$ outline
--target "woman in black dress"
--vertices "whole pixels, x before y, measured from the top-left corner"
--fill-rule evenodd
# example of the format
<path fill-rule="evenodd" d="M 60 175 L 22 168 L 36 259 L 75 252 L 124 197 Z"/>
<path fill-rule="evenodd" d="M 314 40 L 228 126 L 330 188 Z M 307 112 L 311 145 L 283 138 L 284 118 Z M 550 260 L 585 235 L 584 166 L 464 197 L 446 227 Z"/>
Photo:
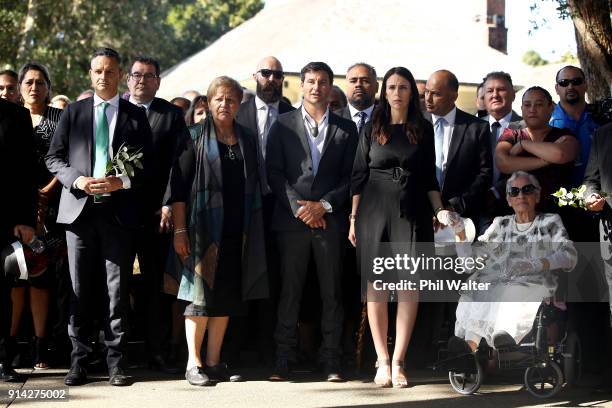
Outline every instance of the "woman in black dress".
<path fill-rule="evenodd" d="M 256 147 L 253 135 L 234 121 L 242 95 L 242 89 L 236 81 L 225 76 L 214 79 L 209 88 L 210 115 L 190 129 L 191 137 L 179 150 L 179 154 L 172 171 L 170 186 L 174 221 L 174 249 L 183 262 L 182 274 L 178 298 L 189 302 L 185 310 L 185 329 L 189 353 L 185 377 L 191 385 L 206 385 L 214 381 L 239 381 L 242 377 L 230 374 L 226 365 L 220 362 L 221 347 L 230 316 L 245 315 L 245 300 L 267 297 L 267 280 Z M 206 329 L 208 331 L 205 364 L 201 361 L 201 347 Z"/>
<path fill-rule="evenodd" d="M 443 224 L 448 224 L 452 214 L 442 208 L 442 203 L 436 176 L 433 131 L 431 124 L 424 119 L 420 109 L 418 92 L 415 80 L 408 69 L 401 67 L 389 69 L 383 79 L 379 104 L 373 114 L 373 120 L 364 127 L 361 133 L 353 170 L 352 183 L 353 202 L 350 223 L 349 239 L 357 248 L 358 263 L 380 256 L 386 248 L 380 243 L 394 243 L 394 252 L 398 252 L 399 242 L 403 248 L 399 251 L 420 256 L 422 247 L 416 243 L 431 243 L 433 239 L 432 214 L 436 215 Z M 388 271 L 381 275 L 373 275 L 371 265 L 362 265 L 363 272 L 369 268 L 370 273 L 363 273 L 366 287 L 368 317 L 378 359 L 375 383 L 382 386 L 407 387 L 407 381 L 404 369 L 404 357 L 409 343 L 416 317 L 418 305 L 417 291 L 397 290 L 397 312 L 395 346 L 391 361 L 387 346 L 388 317 L 387 304 L 390 290 L 381 290 L 373 281 L 380 279 L 386 282 L 398 282 L 403 276 Z"/>
<path fill-rule="evenodd" d="M 58 229 L 55 220 L 59 203 L 59 184 L 57 180 L 47 169 L 44 158 L 49 148 L 50 142 L 62 112 L 61 110 L 48 106 L 50 100 L 51 84 L 48 72 L 44 66 L 34 63 L 28 63 L 23 66 L 19 72 L 18 81 L 24 105 L 30 112 L 33 125 L 37 164 L 36 172 L 37 176 L 37 185 L 39 190 L 37 235 L 41 235 Z M 29 300 L 34 326 L 35 338 L 34 369 L 45 369 L 49 367 L 46 354 L 47 348 L 47 334 L 46 330 L 50 295 L 50 288 L 57 282 L 55 274 L 59 264 L 51 264 L 38 276 L 31 276 L 28 281 L 20 281 L 12 291 L 13 312 L 11 330 L 11 340 L 17 334 L 25 304 L 26 292 L 29 292 Z M 60 230 L 57 235 L 62 235 Z"/>

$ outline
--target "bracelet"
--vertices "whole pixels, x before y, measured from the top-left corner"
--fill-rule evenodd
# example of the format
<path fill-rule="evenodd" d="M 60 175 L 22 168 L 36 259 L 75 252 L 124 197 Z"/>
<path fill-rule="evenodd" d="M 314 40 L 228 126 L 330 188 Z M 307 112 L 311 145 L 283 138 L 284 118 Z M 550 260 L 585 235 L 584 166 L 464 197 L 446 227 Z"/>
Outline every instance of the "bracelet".
<path fill-rule="evenodd" d="M 356 215 L 354 214 L 350 214 L 349 217 L 349 221 L 353 221 L 356 220 Z"/>
<path fill-rule="evenodd" d="M 177 235 L 181 233 L 188 232 L 188 228 L 179 228 L 174 230 L 174 235 Z"/>
<path fill-rule="evenodd" d="M 444 207 L 436 207 L 438 208 L 434 209 L 434 214 L 437 218 L 438 213 L 443 210 L 444 210 Z"/>

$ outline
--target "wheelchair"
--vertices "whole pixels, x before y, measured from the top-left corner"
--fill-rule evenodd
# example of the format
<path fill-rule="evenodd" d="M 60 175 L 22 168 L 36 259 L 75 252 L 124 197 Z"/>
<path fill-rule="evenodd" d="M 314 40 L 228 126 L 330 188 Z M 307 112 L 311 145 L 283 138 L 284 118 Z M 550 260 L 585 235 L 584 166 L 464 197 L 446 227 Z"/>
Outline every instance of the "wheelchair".
<path fill-rule="evenodd" d="M 542 304 L 539 309 L 532 329 L 518 345 L 506 332 L 495 333 L 493 337 L 494 346 L 490 347 L 483 338 L 476 352 L 463 351 L 454 353 L 447 350 L 440 350 L 440 355 L 447 355 L 434 364 L 434 370 L 447 371 L 452 388 L 460 394 L 469 395 L 476 393 L 482 385 L 485 374 L 484 367 L 497 353 L 497 370 L 524 371 L 523 378 L 524 386 L 529 393 L 538 398 L 549 398 L 557 394 L 564 385 L 569 386 L 574 385 L 579 381 L 582 370 L 581 360 L 582 352 L 580 341 L 575 332 L 565 329 L 559 331 L 559 338 L 550 343 L 546 333 L 553 324 L 566 327 L 566 321 L 560 321 L 558 309 L 548 304 Z M 463 339 L 453 338 L 462 341 L 469 348 Z"/>

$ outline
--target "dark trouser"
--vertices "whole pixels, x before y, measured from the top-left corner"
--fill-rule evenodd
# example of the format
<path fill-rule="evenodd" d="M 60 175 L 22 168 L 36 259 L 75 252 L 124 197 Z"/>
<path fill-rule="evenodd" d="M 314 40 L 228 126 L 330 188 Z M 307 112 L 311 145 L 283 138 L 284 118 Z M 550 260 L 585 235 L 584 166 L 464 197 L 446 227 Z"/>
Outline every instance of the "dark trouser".
<path fill-rule="evenodd" d="M 0 363 L 9 367 L 12 359 L 12 350 L 10 350 L 6 342 L 8 341 L 10 331 L 12 312 L 12 305 L 10 293 L 11 293 L 11 287 L 8 281 L 5 277 L 5 273 L 2 267 L 0 265 Z"/>
<path fill-rule="evenodd" d="M 158 232 L 160 217 L 156 216 L 145 228 L 135 241 L 135 247 L 144 284 L 144 301 L 143 308 L 146 327 L 145 333 L 149 356 L 161 353 L 163 334 L 169 332 L 169 321 L 160 321 L 161 318 L 166 318 L 169 314 L 161 311 L 161 292 L 163 281 L 163 276 L 169 249 L 171 234 Z"/>
<path fill-rule="evenodd" d="M 67 226 L 66 233 L 70 273 L 72 284 L 72 295 L 68 331 L 72 344 L 71 366 L 84 366 L 87 355 L 91 350 L 88 341 L 96 308 L 94 302 L 101 294 L 108 308 L 105 329 L 105 343 L 108 349 L 107 362 L 109 370 L 122 364 L 126 341 L 128 288 L 128 282 L 133 266 L 133 231 L 118 225 L 113 214 L 107 204 L 88 204 L 83 212 L 73 224 Z"/>
<path fill-rule="evenodd" d="M 331 230 L 313 229 L 315 230 L 282 232 L 278 232 L 278 246 L 280 254 L 281 288 L 278 310 L 278 320 L 275 333 L 275 339 L 277 346 L 277 357 L 294 361 L 297 342 L 296 328 L 298 320 L 301 299 L 311 254 L 314 258 L 318 277 L 322 302 L 322 315 L 321 328 L 322 336 L 321 359 L 325 362 L 331 362 L 338 359 L 343 317 L 341 278 L 341 257 L 342 253 L 341 234 L 337 231 Z"/>

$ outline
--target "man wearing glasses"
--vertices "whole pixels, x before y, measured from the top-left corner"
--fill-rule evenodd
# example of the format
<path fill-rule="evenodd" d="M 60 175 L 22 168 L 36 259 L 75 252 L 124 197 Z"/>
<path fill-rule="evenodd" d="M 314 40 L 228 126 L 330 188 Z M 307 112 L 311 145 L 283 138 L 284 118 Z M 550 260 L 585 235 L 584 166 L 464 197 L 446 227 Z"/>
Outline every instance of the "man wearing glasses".
<path fill-rule="evenodd" d="M 150 57 L 138 56 L 132 61 L 128 75 L 127 83 L 130 93 L 129 101 L 145 110 L 152 132 L 152 156 L 149 161 L 152 179 L 149 185 L 146 202 L 148 211 L 145 226 L 136 244 L 136 252 L 141 273 L 144 279 L 145 304 L 142 308 L 145 312 L 147 349 L 150 368 L 169 373 L 175 373 L 179 370 L 167 364 L 162 354 L 162 333 L 167 331 L 170 321 L 163 323 L 160 330 L 159 318 L 168 314 L 162 312 L 162 300 L 160 292 L 162 287 L 164 268 L 171 241 L 171 233 L 173 229 L 171 207 L 162 204 L 176 147 L 176 142 L 182 138 L 189 137 L 181 109 L 165 100 L 155 97 L 160 85 L 160 67 L 158 61 Z"/>
<path fill-rule="evenodd" d="M 271 55 L 262 59 L 258 64 L 253 77 L 256 82 L 256 96 L 241 105 L 236 116 L 236 121 L 251 130 L 252 134 L 255 138 L 258 149 L 258 161 L 263 199 L 263 208 L 266 248 L 270 288 L 270 295 L 269 299 L 257 301 L 253 311 L 260 327 L 257 342 L 261 359 L 271 362 L 273 358 L 273 333 L 276 322 L 276 304 L 278 300 L 279 284 L 279 258 L 275 235 L 270 229 L 272 222 L 272 215 L 275 203 L 275 199 L 268 186 L 265 165 L 265 155 L 267 139 L 269 130 L 279 115 L 295 110 L 292 106 L 281 100 L 284 77 L 283 69 L 279 60 Z"/>

